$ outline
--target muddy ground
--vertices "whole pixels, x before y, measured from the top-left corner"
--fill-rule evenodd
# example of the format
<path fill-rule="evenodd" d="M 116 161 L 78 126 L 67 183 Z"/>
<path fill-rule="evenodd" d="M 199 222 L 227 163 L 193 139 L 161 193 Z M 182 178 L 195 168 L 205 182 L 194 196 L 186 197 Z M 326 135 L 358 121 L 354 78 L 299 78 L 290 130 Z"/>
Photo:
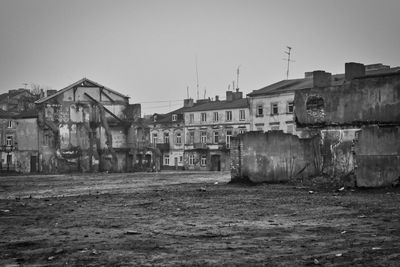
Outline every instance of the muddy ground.
<path fill-rule="evenodd" d="M 398 266 L 400 259 L 400 191 L 396 188 L 373 190 L 345 190 L 338 192 L 327 190 L 322 191 L 294 185 L 277 185 L 263 184 L 258 186 L 229 184 L 229 173 L 216 173 L 170 172 L 166 173 L 107 174 L 0 177 L 0 265 L 79 266 L 222 266 L 246 265 L 251 266 L 302 266 L 306 265 L 365 266 Z"/>

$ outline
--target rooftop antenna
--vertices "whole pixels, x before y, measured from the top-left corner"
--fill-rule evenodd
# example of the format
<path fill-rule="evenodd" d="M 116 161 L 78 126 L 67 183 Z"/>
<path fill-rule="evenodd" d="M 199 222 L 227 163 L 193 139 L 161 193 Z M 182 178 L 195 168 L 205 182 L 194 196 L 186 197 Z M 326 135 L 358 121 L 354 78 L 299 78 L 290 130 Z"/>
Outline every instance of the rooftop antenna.
<path fill-rule="evenodd" d="M 196 67 L 196 71 L 197 85 L 197 101 L 199 98 L 199 84 L 198 71 L 197 56 L 196 54 L 196 61 L 195 59 Z"/>
<path fill-rule="evenodd" d="M 288 55 L 287 59 L 283 59 L 286 60 L 287 60 L 287 66 L 286 79 L 289 79 L 289 72 L 290 62 L 294 62 L 294 61 L 290 59 L 292 47 L 288 46 L 287 47 L 288 50 L 283 53 L 286 53 Z"/>

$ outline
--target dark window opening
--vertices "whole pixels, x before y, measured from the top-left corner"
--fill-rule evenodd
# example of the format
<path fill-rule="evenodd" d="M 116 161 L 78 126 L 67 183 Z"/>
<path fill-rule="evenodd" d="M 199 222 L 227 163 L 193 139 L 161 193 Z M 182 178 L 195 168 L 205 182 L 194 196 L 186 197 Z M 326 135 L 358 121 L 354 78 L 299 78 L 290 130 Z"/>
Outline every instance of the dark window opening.
<path fill-rule="evenodd" d="M 313 111 L 320 110 L 324 108 L 324 99 L 322 97 L 318 96 L 309 96 L 306 102 L 306 109 L 309 110 Z"/>

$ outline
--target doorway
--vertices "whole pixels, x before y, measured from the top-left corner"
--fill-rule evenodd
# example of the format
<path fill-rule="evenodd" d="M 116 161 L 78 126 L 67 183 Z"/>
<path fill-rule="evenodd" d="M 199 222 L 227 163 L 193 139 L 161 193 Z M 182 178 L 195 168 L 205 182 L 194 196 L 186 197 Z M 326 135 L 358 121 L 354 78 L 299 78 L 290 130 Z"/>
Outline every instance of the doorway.
<path fill-rule="evenodd" d="M 33 173 L 37 172 L 37 156 L 31 156 L 30 161 L 30 172 Z"/>
<path fill-rule="evenodd" d="M 211 170 L 214 171 L 221 171 L 221 162 L 220 155 L 212 155 L 211 158 Z"/>

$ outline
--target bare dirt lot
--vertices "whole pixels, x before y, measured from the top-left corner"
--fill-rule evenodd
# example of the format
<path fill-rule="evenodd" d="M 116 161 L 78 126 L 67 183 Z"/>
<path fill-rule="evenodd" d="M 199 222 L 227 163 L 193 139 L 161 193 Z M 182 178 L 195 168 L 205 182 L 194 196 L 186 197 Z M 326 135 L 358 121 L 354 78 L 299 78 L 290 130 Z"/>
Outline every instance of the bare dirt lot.
<path fill-rule="evenodd" d="M 400 262 L 400 189 L 325 191 L 290 185 L 277 185 L 265 184 L 254 186 L 248 185 L 228 184 L 230 178 L 228 173 L 194 172 L 167 172 L 162 173 L 108 174 L 0 177 L 0 265 L 79 266 L 222 266 L 266 266 L 302 266 L 306 265 L 341 266 L 398 266 Z"/>

